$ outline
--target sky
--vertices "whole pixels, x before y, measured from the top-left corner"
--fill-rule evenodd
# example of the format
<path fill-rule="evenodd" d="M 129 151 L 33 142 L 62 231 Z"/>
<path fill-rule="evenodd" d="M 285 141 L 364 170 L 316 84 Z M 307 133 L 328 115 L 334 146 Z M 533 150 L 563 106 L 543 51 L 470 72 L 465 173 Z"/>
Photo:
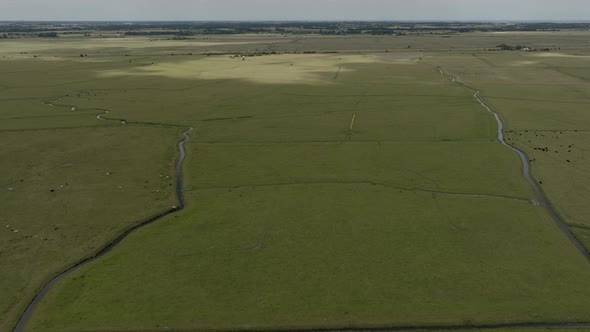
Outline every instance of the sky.
<path fill-rule="evenodd" d="M 590 21 L 590 0 L 0 0 L 0 20 L 176 20 L 303 20 L 493 20 L 506 21 L 529 20 L 558 21 Z"/>

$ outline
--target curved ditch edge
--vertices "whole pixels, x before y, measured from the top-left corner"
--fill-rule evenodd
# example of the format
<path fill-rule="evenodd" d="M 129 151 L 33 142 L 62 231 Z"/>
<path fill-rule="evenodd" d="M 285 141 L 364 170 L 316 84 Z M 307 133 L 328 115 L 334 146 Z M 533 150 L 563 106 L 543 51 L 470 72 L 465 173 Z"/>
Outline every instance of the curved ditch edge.
<path fill-rule="evenodd" d="M 108 244 L 97 253 L 90 257 L 84 259 L 74 265 L 56 276 L 47 283 L 41 289 L 27 306 L 25 310 L 21 315 L 17 323 L 13 328 L 13 332 L 22 332 L 27 324 L 36 308 L 52 287 L 71 273 L 83 266 L 102 257 L 109 252 L 129 235 L 135 231 L 143 227 L 151 224 L 167 216 L 184 209 L 185 205 L 182 190 L 182 165 L 186 155 L 184 144 L 190 139 L 189 134 L 193 129 L 192 127 L 183 133 L 183 140 L 177 144 L 180 155 L 176 165 L 176 194 L 178 202 L 178 206 L 170 209 L 150 219 L 128 229 Z"/>
<path fill-rule="evenodd" d="M 550 204 L 544 193 L 530 174 L 530 165 L 528 156 L 522 151 L 506 142 L 503 133 L 504 125 L 498 113 L 493 110 L 479 97 L 480 91 L 458 80 L 457 77 L 446 72 L 442 67 L 438 66 L 441 75 L 450 77 L 452 82 L 475 92 L 473 96 L 476 101 L 488 112 L 492 114 L 497 124 L 497 140 L 503 145 L 515 152 L 519 157 L 522 163 L 522 174 L 525 179 L 533 190 L 541 206 L 543 206 L 560 229 L 570 241 L 586 259 L 590 263 L 590 253 L 573 234 L 569 225 L 564 222 Z"/>
<path fill-rule="evenodd" d="M 590 253 L 579 241 L 571 231 L 570 226 L 563 221 L 552 207 L 548 200 L 541 189 L 533 179 L 530 174 L 530 165 L 528 156 L 524 152 L 509 144 L 504 140 L 503 130 L 504 126 L 498 113 L 493 110 L 480 99 L 480 91 L 477 91 L 473 96 L 485 110 L 491 113 L 494 117 L 498 125 L 497 138 L 500 143 L 517 153 L 522 163 L 522 174 L 525 179 L 533 190 L 541 206 L 545 208 L 555 222 L 566 236 L 574 245 L 586 259 L 590 262 Z"/>
<path fill-rule="evenodd" d="M 51 107 L 67 108 L 73 111 L 100 111 L 101 113 L 97 114 L 95 118 L 102 121 L 113 121 L 121 123 L 123 125 L 129 124 L 133 124 L 155 126 L 181 127 L 185 128 L 185 125 L 165 123 L 152 122 L 140 121 L 128 121 L 127 119 L 121 118 L 105 117 L 112 112 L 108 109 L 89 107 L 80 107 L 73 105 L 50 103 L 54 100 L 59 100 L 63 97 L 59 97 L 53 99 L 49 101 L 42 101 L 40 102 Z M 51 129 L 65 129 L 70 127 L 61 128 L 57 127 L 50 128 Z M 39 128 L 42 129 L 47 129 L 45 128 Z"/>
<path fill-rule="evenodd" d="M 61 96 L 45 101 L 41 101 L 41 103 L 50 107 L 67 108 L 71 111 L 89 111 L 94 110 L 102 112 L 94 117 L 99 120 L 106 121 L 111 121 L 126 122 L 126 119 L 112 118 L 108 118 L 102 117 L 109 114 L 111 110 L 99 108 L 84 108 L 76 106 L 77 105 L 60 104 L 53 102 L 56 100 L 60 100 L 66 96 Z"/>

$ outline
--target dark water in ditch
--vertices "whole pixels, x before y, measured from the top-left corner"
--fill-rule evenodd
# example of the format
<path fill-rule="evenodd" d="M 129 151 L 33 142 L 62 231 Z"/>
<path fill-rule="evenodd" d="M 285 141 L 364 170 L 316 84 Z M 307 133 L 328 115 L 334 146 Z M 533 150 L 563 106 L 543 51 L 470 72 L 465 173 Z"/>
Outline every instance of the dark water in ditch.
<path fill-rule="evenodd" d="M 590 263 L 590 254 L 586 248 L 581 244 L 571 231 L 568 225 L 564 223 L 551 206 L 536 181 L 534 181 L 530 175 L 530 167 L 529 158 L 521 151 L 506 142 L 504 138 L 503 131 L 504 126 L 497 112 L 495 112 L 479 98 L 480 91 L 478 91 L 474 94 L 474 98 L 489 112 L 492 113 L 497 123 L 498 128 L 497 135 L 498 141 L 518 154 L 522 162 L 523 175 L 533 190 L 540 204 L 545 208 L 567 237 L 586 258 Z"/>
<path fill-rule="evenodd" d="M 169 210 L 151 219 L 133 227 L 124 232 L 95 255 L 80 262 L 60 274 L 54 278 L 43 287 L 29 304 L 25 311 L 21 316 L 17 324 L 12 331 L 16 332 L 20 332 L 24 331 L 25 326 L 30 319 L 34 310 L 52 287 L 69 274 L 81 267 L 91 262 L 100 258 L 109 252 L 129 235 L 138 229 L 153 223 L 169 215 L 181 210 L 185 207 L 182 189 L 182 165 L 186 155 L 184 145 L 190 138 L 188 135 L 194 129 L 192 128 L 183 133 L 184 139 L 177 145 L 180 155 L 176 165 L 176 194 L 179 206 Z"/>

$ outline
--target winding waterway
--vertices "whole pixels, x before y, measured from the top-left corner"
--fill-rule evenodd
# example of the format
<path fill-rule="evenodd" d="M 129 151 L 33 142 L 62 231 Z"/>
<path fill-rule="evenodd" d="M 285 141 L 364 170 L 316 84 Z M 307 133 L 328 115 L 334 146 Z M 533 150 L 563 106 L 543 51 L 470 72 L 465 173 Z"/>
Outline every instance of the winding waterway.
<path fill-rule="evenodd" d="M 75 265 L 56 276 L 50 281 L 40 290 L 29 304 L 12 331 L 16 332 L 20 332 L 24 331 L 25 326 L 30 319 L 34 310 L 52 287 L 65 277 L 81 267 L 91 262 L 100 258 L 109 252 L 129 235 L 135 231 L 143 227 L 153 223 L 171 214 L 184 209 L 185 205 L 182 189 L 182 166 L 186 156 L 184 145 L 190 138 L 189 134 L 193 129 L 192 127 L 183 133 L 183 139 L 177 146 L 180 154 L 176 166 L 176 194 L 178 202 L 178 206 L 170 209 L 164 212 L 125 231 L 96 254 L 79 262 Z"/>
<path fill-rule="evenodd" d="M 492 110 L 489 106 L 485 104 L 479 96 L 481 91 L 477 91 L 473 96 L 481 105 L 484 109 L 493 115 L 497 123 L 497 138 L 500 143 L 517 153 L 521 160 L 522 164 L 522 174 L 533 190 L 541 206 L 544 207 L 562 231 L 586 259 L 590 262 L 590 254 L 587 250 L 572 233 L 570 227 L 564 222 L 561 219 L 556 212 L 551 206 L 535 180 L 534 181 L 530 174 L 530 166 L 529 159 L 524 152 L 507 143 L 504 138 L 503 131 L 504 126 L 498 113 Z"/>

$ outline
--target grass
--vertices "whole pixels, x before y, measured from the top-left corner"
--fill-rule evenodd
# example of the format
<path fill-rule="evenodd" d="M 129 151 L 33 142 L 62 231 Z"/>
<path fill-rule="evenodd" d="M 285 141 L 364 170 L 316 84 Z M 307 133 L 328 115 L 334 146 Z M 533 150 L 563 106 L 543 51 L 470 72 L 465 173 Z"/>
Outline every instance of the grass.
<path fill-rule="evenodd" d="M 314 83 L 327 83 L 331 81 L 323 79 L 325 75 L 339 70 L 339 66 L 354 63 L 373 63 L 378 61 L 377 57 L 356 55 L 337 56 L 331 55 L 309 55 L 303 58 L 297 55 L 279 55 L 271 57 L 267 56 L 250 58 L 246 62 L 240 57 L 227 57 L 217 56 L 180 61 L 159 63 L 155 65 L 105 72 L 101 75 L 108 77 L 117 77 L 131 75 L 160 76 L 185 79 L 207 79 L 211 80 L 220 79 L 250 80 L 258 83 L 279 84 L 296 84 L 301 82 Z M 259 69 L 264 66 L 264 71 Z"/>
<path fill-rule="evenodd" d="M 6 132 L 0 133 L 2 155 L 11 157 L 0 164 L 4 182 L 0 194 L 2 205 L 0 240 L 2 240 L 0 262 L 2 266 L 0 289 L 0 312 L 5 323 L 8 318 L 14 319 L 24 307 L 38 288 L 50 277 L 95 251 L 107 241 L 114 238 L 128 227 L 160 212 L 175 204 L 169 163 L 174 161 L 175 129 L 129 127 L 125 128 L 95 128 L 91 130 L 77 129 Z"/>
<path fill-rule="evenodd" d="M 590 247 L 590 230 L 586 229 L 578 228 L 573 228 L 573 232 L 576 237 L 584 246 L 589 247 Z"/>
<path fill-rule="evenodd" d="M 501 113 L 509 130 L 584 127 L 587 83 L 559 66 L 576 61 L 575 67 L 585 66 L 584 58 L 526 55 L 504 52 L 472 55 L 474 48 L 495 46 L 505 40 L 535 45 L 553 41 L 566 49 L 586 42 L 586 35 L 545 34 L 470 34 L 444 39 L 436 37 L 305 38 L 298 42 L 274 41 L 276 50 L 358 51 L 363 54 L 293 54 L 249 58 L 242 62 L 225 56 L 201 56 L 202 51 L 246 51 L 270 41 L 266 36 L 212 37 L 208 44 L 197 42 L 100 41 L 13 42 L 0 53 L 0 87 L 2 152 L 2 169 L 13 182 L 25 178 L 24 189 L 2 191 L 11 225 L 19 225 L 19 233 L 5 232 L 11 243 L 0 254 L 12 268 L 1 271 L 11 283 L 2 284 L 3 330 L 7 330 L 32 294 L 48 277 L 98 248 L 123 229 L 174 204 L 171 185 L 176 143 L 183 128 L 194 126 L 184 166 L 187 209 L 136 232 L 103 259 L 85 266 L 58 283 L 41 303 L 27 328 L 32 331 L 202 329 L 295 328 L 491 324 L 519 322 L 566 322 L 589 321 L 588 265 L 542 209 L 527 202 L 533 195 L 521 176 L 518 156 L 495 142 L 495 121 L 472 99 L 472 93 L 440 75 L 437 65 L 482 90 L 485 99 Z M 586 218 L 582 200 L 560 206 L 567 175 L 572 185 L 584 175 L 585 133 L 579 132 L 566 137 L 580 147 L 574 172 L 555 178 L 564 161 L 549 169 L 550 158 L 539 157 L 533 174 L 545 174 L 547 193 L 562 215 L 569 213 L 582 226 Z M 52 234 L 51 251 L 26 239 L 25 235 Z M 109 117 L 127 119 L 129 126 L 94 118 L 106 108 Z M 44 165 L 61 165 L 62 159 L 79 166 L 45 170 Z M 79 190 L 58 186 L 79 180 Z M 77 56 L 82 48 L 91 56 L 82 59 Z M 575 193 L 584 193 L 584 178 Z M 36 208 L 22 209 L 27 201 Z M 397 47 L 400 52 L 380 53 Z M 194 52 L 194 56 L 169 55 Z"/>
<path fill-rule="evenodd" d="M 506 136 L 509 141 L 527 154 L 532 162 L 532 174 L 540 183 L 552 205 L 566 223 L 574 226 L 589 227 L 590 210 L 586 203 L 587 189 L 590 184 L 590 177 L 587 171 L 590 165 L 586 158 L 586 152 L 590 147 L 588 143 L 588 132 L 590 128 L 590 116 L 586 110 L 589 102 L 590 86 L 583 73 L 590 67 L 590 57 L 583 55 L 547 53 L 529 54 L 523 52 L 516 54 L 481 54 L 477 56 L 487 61 L 475 64 L 476 58 L 472 56 L 458 56 L 439 59 L 447 69 L 456 74 L 468 84 L 482 90 L 482 94 L 487 102 L 500 113 L 506 126 L 509 131 Z"/>
<path fill-rule="evenodd" d="M 533 161 L 533 171 L 537 179 L 543 183 L 542 188 L 555 203 L 555 208 L 564 219 L 571 225 L 583 227 L 590 227 L 590 212 L 584 199 L 585 193 L 590 183 L 590 175 L 588 171 L 588 162 L 586 158 L 586 153 L 590 149 L 588 132 L 562 131 L 552 131 L 543 131 L 515 132 L 510 135 L 512 141 L 516 144 L 523 147 Z M 546 147 L 548 151 L 540 151 Z"/>
<path fill-rule="evenodd" d="M 566 316 L 573 320 L 584 320 L 589 296 L 585 284 L 589 268 L 549 220 L 530 204 L 520 202 L 433 196 L 422 193 L 409 193 L 368 185 L 321 184 L 274 186 L 259 188 L 201 190 L 187 195 L 191 208 L 166 222 L 144 229 L 129 239 L 123 247 L 101 261 L 75 273 L 51 292 L 32 323 L 30 330 L 50 331 L 81 330 L 97 327 L 104 329 L 152 329 L 165 327 L 207 330 L 345 327 L 480 323 L 526 321 L 560 321 Z"/>
<path fill-rule="evenodd" d="M 381 143 L 352 141 L 348 143 L 337 142 L 317 143 L 292 143 L 276 144 L 258 143 L 198 144 L 189 151 L 193 165 L 188 176 L 192 181 L 186 185 L 186 190 L 215 187 L 244 187 L 262 185 L 301 183 L 370 183 L 402 189 L 417 189 L 438 192 L 508 196 L 526 200 L 530 195 L 519 176 L 519 170 L 513 167 L 516 158 L 496 144 L 476 142 L 427 142 L 409 143 L 389 142 Z M 492 163 L 497 163 L 484 178 L 479 171 Z M 408 158 L 399 158 L 399 156 L 413 156 Z M 238 170 L 250 170 L 243 173 Z"/>
<path fill-rule="evenodd" d="M 0 144 L 1 156 L 0 169 L 3 174 L 0 193 L 2 212 L 0 216 L 0 264 L 4 267 L 0 273 L 0 331 L 8 330 L 35 293 L 48 279 L 85 257 L 90 255 L 126 229 L 176 204 L 174 194 L 173 163 L 177 154 L 175 144 L 180 138 L 181 129 L 168 127 L 130 125 L 123 127 L 116 122 L 102 121 L 95 118 L 100 111 L 80 109 L 71 112 L 71 107 L 50 106 L 41 102 L 64 103 L 56 98 L 72 93 L 71 103 L 78 103 L 83 97 L 77 97 L 81 85 L 76 79 L 85 69 L 72 67 L 64 73 L 64 62 L 0 61 L 4 89 L 0 89 Z M 54 85 L 41 86 L 45 79 L 53 81 Z"/>

